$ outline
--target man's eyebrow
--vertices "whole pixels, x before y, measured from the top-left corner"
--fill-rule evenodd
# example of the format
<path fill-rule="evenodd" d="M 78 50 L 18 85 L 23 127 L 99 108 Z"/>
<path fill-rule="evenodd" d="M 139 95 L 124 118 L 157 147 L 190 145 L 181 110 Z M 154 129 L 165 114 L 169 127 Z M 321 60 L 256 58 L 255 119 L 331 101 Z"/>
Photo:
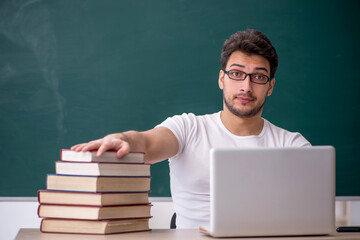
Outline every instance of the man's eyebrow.
<path fill-rule="evenodd" d="M 258 67 L 254 69 L 257 70 L 264 70 L 267 74 L 269 72 L 266 68 L 262 67 Z"/>
<path fill-rule="evenodd" d="M 253 70 L 263 70 L 267 72 L 268 74 L 269 71 L 264 67 L 257 67 Z M 242 67 L 240 68 L 245 68 L 245 66 L 244 65 L 233 63 L 235 64 L 231 64 L 230 67 L 235 66 Z"/>
<path fill-rule="evenodd" d="M 236 66 L 244 68 L 246 67 L 243 65 L 238 64 L 234 63 L 235 64 L 231 64 L 230 67 L 235 66 Z"/>
<path fill-rule="evenodd" d="M 267 72 L 268 74 L 268 70 L 264 67 L 258 67 L 254 69 L 257 70 L 263 70 Z"/>

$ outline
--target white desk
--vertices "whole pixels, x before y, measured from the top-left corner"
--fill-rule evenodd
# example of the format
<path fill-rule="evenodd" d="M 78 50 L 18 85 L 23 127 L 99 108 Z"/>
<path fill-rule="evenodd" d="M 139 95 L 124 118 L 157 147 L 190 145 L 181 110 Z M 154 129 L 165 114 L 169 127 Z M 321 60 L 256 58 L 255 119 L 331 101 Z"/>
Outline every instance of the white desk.
<path fill-rule="evenodd" d="M 182 240 L 187 239 L 196 240 L 200 239 L 205 240 L 216 239 L 224 239 L 259 240 L 328 240 L 349 239 L 353 240 L 360 239 L 360 233 L 336 233 L 336 231 L 333 235 L 323 236 L 282 237 L 250 238 L 213 238 L 206 235 L 202 234 L 197 230 L 185 230 L 155 229 L 151 231 L 144 232 L 128 233 L 117 234 L 109 235 L 91 235 L 69 234 L 61 234 L 45 233 L 41 233 L 39 229 L 20 229 L 15 240 L 114 240 L 118 239 L 135 240 L 148 240 L 169 239 Z"/>

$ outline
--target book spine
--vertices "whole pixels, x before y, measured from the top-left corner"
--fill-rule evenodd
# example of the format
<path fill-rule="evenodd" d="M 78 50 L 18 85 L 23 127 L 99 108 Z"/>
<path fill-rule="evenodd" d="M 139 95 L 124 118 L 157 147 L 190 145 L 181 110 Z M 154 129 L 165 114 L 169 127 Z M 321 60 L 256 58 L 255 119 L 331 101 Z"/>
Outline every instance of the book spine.
<path fill-rule="evenodd" d="M 37 193 L 37 197 L 39 204 L 40 202 L 40 192 L 43 190 L 38 190 Z"/>
<path fill-rule="evenodd" d="M 85 175 L 75 175 L 71 174 L 73 175 L 61 174 L 47 174 L 47 176 L 55 176 L 72 177 L 77 177 L 94 178 L 152 178 L 152 176 L 101 176 Z"/>
<path fill-rule="evenodd" d="M 72 207 L 89 208 L 106 208 L 123 207 L 131 207 L 148 206 L 154 206 L 150 203 L 144 204 L 134 204 L 116 205 L 109 205 L 105 206 L 101 205 L 91 205 L 73 204 L 55 204 L 45 203 L 41 203 L 39 206 L 38 211 L 39 213 L 40 206 L 55 206 Z"/>
<path fill-rule="evenodd" d="M 42 233 L 50 233 L 61 234 L 65 234 L 82 235 L 91 235 L 95 236 L 108 235 L 122 234 L 127 233 L 144 232 L 148 231 L 152 231 L 152 229 L 148 229 L 146 230 L 142 230 L 126 231 L 122 232 L 106 233 L 82 233 L 74 232 L 62 232 L 46 231 L 42 231 Z"/>
<path fill-rule="evenodd" d="M 61 149 L 60 153 L 61 152 L 62 154 L 62 151 L 72 151 L 74 150 L 66 149 Z M 145 154 L 145 152 L 129 152 L 132 153 L 138 153 Z M 108 150 L 108 152 L 118 152 L 115 150 Z M 97 150 L 92 150 L 89 152 L 97 152 Z"/>
<path fill-rule="evenodd" d="M 134 191 L 136 192 L 127 191 L 109 192 L 95 192 L 81 191 L 63 190 L 54 190 L 48 189 L 50 190 L 39 190 L 38 192 L 38 196 L 39 196 L 39 192 L 54 192 L 63 193 L 67 193 L 72 194 L 70 193 L 83 194 L 95 194 L 99 195 L 101 194 L 105 195 L 114 194 L 150 194 L 151 192 L 151 190 L 145 191 Z M 37 198 L 39 199 L 39 197 Z"/>
<path fill-rule="evenodd" d="M 153 216 L 146 216 L 148 217 L 143 217 L 127 218 L 123 218 L 105 219 L 84 219 L 66 218 L 55 218 L 45 217 L 41 219 L 43 220 L 47 220 L 45 219 L 54 220 L 63 220 L 70 221 L 93 222 L 110 222 L 117 221 L 122 220 L 120 221 L 131 220 L 142 220 L 142 219 L 146 220 L 153 218 Z"/>
<path fill-rule="evenodd" d="M 44 233 L 43 228 L 43 223 L 44 219 L 41 219 L 40 230 L 43 234 Z"/>
<path fill-rule="evenodd" d="M 37 214 L 39 218 L 41 218 L 40 215 L 40 208 L 41 204 L 40 203 L 37 210 Z"/>
<path fill-rule="evenodd" d="M 55 163 L 59 163 L 63 164 L 64 163 L 69 163 L 84 164 L 89 164 L 106 165 L 147 165 L 151 166 L 152 165 L 151 163 L 139 162 L 94 162 L 96 161 L 88 162 L 70 161 L 55 161 Z"/>

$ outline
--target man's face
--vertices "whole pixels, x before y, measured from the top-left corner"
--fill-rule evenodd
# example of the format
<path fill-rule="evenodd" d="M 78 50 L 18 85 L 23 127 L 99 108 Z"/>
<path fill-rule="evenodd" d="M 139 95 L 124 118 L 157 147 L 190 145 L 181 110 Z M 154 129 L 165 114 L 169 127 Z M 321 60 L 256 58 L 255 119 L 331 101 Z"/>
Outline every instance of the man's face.
<path fill-rule="evenodd" d="M 271 95 L 275 83 L 275 79 L 270 80 L 269 82 L 263 85 L 254 83 L 250 81 L 250 76 L 248 76 L 242 81 L 233 80 L 221 70 L 219 74 L 219 87 L 223 90 L 224 108 L 227 108 L 230 112 L 239 117 L 245 117 L 243 118 L 253 117 L 259 115 L 260 117 L 267 97 Z M 258 74 L 262 74 L 268 76 L 270 75 L 270 64 L 265 58 L 259 55 L 248 55 L 240 51 L 234 51 L 229 58 L 225 71 L 233 70 L 237 70 L 251 74 L 257 73 Z"/>

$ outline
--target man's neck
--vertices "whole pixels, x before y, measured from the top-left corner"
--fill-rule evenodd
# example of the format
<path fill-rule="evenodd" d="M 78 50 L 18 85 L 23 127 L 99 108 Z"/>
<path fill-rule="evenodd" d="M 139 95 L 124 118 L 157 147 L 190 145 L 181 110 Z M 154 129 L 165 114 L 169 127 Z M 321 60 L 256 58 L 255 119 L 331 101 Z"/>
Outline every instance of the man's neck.
<path fill-rule="evenodd" d="M 242 136 L 259 135 L 262 131 L 264 125 L 264 121 L 261 117 L 261 112 L 257 115 L 252 117 L 246 118 L 239 117 L 230 112 L 228 109 L 225 109 L 221 112 L 220 117 L 222 122 L 227 129 L 233 134 L 238 136 Z"/>

